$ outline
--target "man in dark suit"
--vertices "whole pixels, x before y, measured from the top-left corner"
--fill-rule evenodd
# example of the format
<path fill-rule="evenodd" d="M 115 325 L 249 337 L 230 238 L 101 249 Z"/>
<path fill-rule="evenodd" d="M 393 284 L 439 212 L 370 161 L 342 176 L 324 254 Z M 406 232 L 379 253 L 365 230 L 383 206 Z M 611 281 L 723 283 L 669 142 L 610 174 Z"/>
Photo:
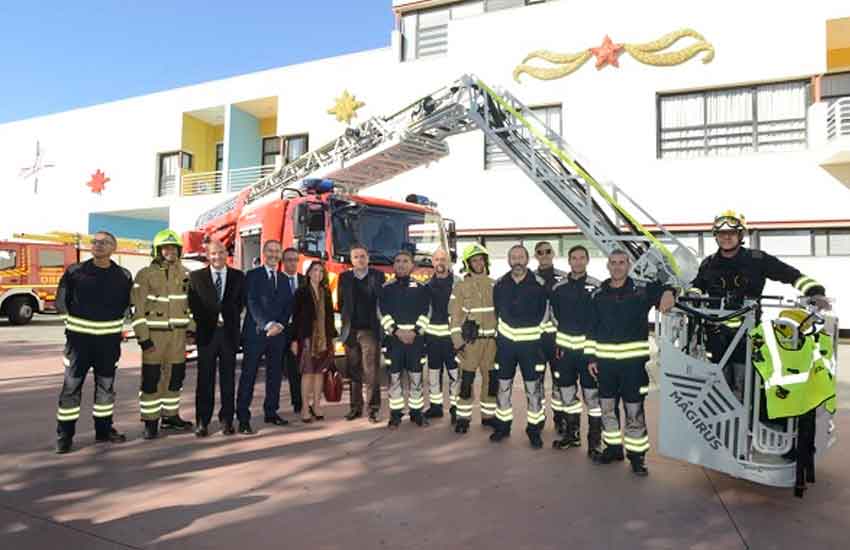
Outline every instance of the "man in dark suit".
<path fill-rule="evenodd" d="M 289 380 L 291 403 L 295 414 L 300 414 L 302 409 L 301 388 L 301 373 L 295 356 L 288 345 L 283 354 L 283 370 Z M 293 296 L 298 288 L 306 283 L 305 275 L 297 273 L 299 254 L 295 248 L 288 248 L 283 251 L 283 280 L 291 291 Z M 287 341 L 291 342 L 293 338 L 293 326 L 292 319 L 286 328 Z"/>
<path fill-rule="evenodd" d="M 239 384 L 237 402 L 237 415 L 239 422 L 239 433 L 248 434 L 254 433 L 250 423 L 251 414 L 250 409 L 260 356 L 265 356 L 266 374 L 266 388 L 264 406 L 264 423 L 282 426 L 289 423 L 278 415 L 280 397 L 282 356 L 287 344 L 285 329 L 290 320 L 293 296 L 283 276 L 277 269 L 281 259 L 281 242 L 269 239 L 263 246 L 264 265 L 249 271 L 246 275 L 246 295 L 247 313 L 243 327 L 244 348 L 242 369 Z"/>
<path fill-rule="evenodd" d="M 226 266 L 227 252 L 222 242 L 212 241 L 206 244 L 209 267 L 193 271 L 190 276 L 191 282 L 188 297 L 190 308 L 196 323 L 196 339 L 198 347 L 198 360 L 196 398 L 197 437 L 209 436 L 209 426 L 214 408 L 216 371 L 218 367 L 221 401 L 219 419 L 222 424 L 222 432 L 226 435 L 234 435 L 235 381 L 236 354 L 239 345 L 241 312 L 244 306 L 245 275 L 242 271 Z"/>
<path fill-rule="evenodd" d="M 346 416 L 346 420 L 353 420 L 363 415 L 363 384 L 366 383 L 370 422 L 380 423 L 379 413 L 381 404 L 379 369 L 380 352 L 379 347 L 381 331 L 380 322 L 377 315 L 377 301 L 385 281 L 384 273 L 369 267 L 368 250 L 363 245 L 355 244 L 350 247 L 350 256 L 353 269 L 342 273 L 339 280 L 338 301 L 342 324 L 339 338 L 345 345 L 348 370 L 351 381 L 351 409 Z"/>

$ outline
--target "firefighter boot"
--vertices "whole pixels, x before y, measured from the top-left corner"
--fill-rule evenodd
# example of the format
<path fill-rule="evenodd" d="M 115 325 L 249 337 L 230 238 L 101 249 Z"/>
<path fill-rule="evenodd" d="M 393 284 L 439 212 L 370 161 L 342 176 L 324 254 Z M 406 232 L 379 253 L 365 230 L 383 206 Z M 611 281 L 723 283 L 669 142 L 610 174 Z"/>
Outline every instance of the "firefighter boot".
<path fill-rule="evenodd" d="M 587 439 L 588 443 L 588 458 L 595 461 L 601 454 L 601 445 L 602 421 L 600 417 L 589 417 L 588 422 L 588 435 Z"/>
<path fill-rule="evenodd" d="M 567 430 L 566 419 L 566 415 L 561 411 L 553 411 L 553 421 L 557 434 L 563 436 L 565 435 Z"/>
<path fill-rule="evenodd" d="M 622 445 L 607 445 L 603 452 L 593 457 L 593 463 L 603 465 L 610 464 L 616 461 L 623 461 L 624 459 L 623 449 Z"/>
<path fill-rule="evenodd" d="M 422 411 L 410 411 L 410 417 L 411 421 L 417 425 L 417 426 L 422 427 L 429 425 L 428 419 L 424 417 Z"/>
<path fill-rule="evenodd" d="M 527 437 L 528 436 L 531 447 L 536 450 L 543 448 L 543 441 L 538 427 L 532 427 L 530 426 L 526 428 Z"/>
<path fill-rule="evenodd" d="M 56 454 L 65 454 L 71 451 L 72 445 L 72 436 L 65 434 L 61 434 L 57 436 L 56 447 Z"/>
<path fill-rule="evenodd" d="M 482 418 L 481 421 L 481 425 L 487 427 L 493 428 L 497 428 L 498 424 L 497 418 L 493 417 L 489 417 L 487 418 Z"/>
<path fill-rule="evenodd" d="M 144 439 L 149 440 L 156 439 L 159 434 L 159 420 L 145 420 L 144 436 L 143 434 Z"/>
<path fill-rule="evenodd" d="M 443 411 L 443 405 L 431 404 L 427 411 L 424 414 L 425 418 L 428 419 L 438 418 L 442 418 L 444 414 Z"/>
<path fill-rule="evenodd" d="M 645 453 L 636 453 L 628 452 L 628 458 L 631 464 L 633 474 L 639 477 L 644 477 L 648 476 L 648 470 L 645 464 Z"/>
<path fill-rule="evenodd" d="M 564 449 L 572 447 L 581 447 L 580 434 L 580 414 L 565 414 L 563 436 L 560 440 L 553 441 L 553 448 L 558 449 Z"/>
<path fill-rule="evenodd" d="M 451 425 L 455 425 L 457 420 L 457 409 L 456 405 L 451 405 L 449 410 L 450 416 L 450 423 Z"/>
<path fill-rule="evenodd" d="M 467 419 L 461 418 L 457 420 L 454 429 L 455 433 L 462 434 L 467 434 L 469 427 L 469 420 Z"/>
<path fill-rule="evenodd" d="M 162 430 L 190 431 L 193 426 L 193 422 L 184 420 L 178 415 L 162 418 Z"/>
<path fill-rule="evenodd" d="M 394 430 L 398 429 L 401 423 L 401 411 L 391 411 L 389 420 L 387 425 L 389 429 Z"/>

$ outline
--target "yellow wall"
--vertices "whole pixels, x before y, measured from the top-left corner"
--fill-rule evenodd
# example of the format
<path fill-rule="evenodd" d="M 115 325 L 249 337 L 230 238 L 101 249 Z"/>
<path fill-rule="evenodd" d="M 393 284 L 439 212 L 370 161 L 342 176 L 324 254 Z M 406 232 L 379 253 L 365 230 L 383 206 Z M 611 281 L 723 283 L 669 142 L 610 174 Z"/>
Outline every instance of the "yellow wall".
<path fill-rule="evenodd" d="M 277 117 L 268 117 L 270 118 L 260 119 L 259 122 L 260 134 L 262 137 L 277 136 Z"/>
<path fill-rule="evenodd" d="M 846 18 L 827 20 L 827 68 L 829 71 L 845 69 L 850 69 L 850 17 L 844 17 Z"/>
<path fill-rule="evenodd" d="M 183 114 L 182 149 L 193 154 L 193 172 L 209 172 L 215 170 L 215 144 L 223 141 L 223 125 L 213 126 L 187 114 Z"/>

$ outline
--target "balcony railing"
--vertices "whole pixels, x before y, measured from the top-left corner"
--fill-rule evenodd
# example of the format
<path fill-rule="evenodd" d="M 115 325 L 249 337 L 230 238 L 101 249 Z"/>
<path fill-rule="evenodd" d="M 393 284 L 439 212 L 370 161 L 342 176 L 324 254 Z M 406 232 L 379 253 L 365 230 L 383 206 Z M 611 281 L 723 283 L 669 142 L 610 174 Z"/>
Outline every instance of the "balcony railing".
<path fill-rule="evenodd" d="M 228 190 L 231 192 L 239 191 L 244 188 L 253 184 L 274 171 L 275 165 L 263 165 L 229 170 L 228 177 Z"/>
<path fill-rule="evenodd" d="M 213 172 L 203 172 L 186 174 L 182 176 L 181 183 L 181 195 L 186 196 L 203 195 L 219 193 L 222 189 L 223 172 L 219 171 Z"/>
<path fill-rule="evenodd" d="M 827 137 L 829 141 L 841 138 L 841 137 L 850 138 L 850 97 L 844 97 L 837 100 L 830 105 L 827 111 Z"/>
<path fill-rule="evenodd" d="M 236 192 L 255 183 L 274 171 L 275 165 L 263 165 L 230 170 L 226 173 L 222 171 L 206 172 L 196 172 L 185 174 L 181 176 L 173 175 L 163 176 L 160 180 L 158 190 L 158 196 L 168 196 L 178 193 L 182 196 L 193 196 L 215 194 L 225 191 Z"/>

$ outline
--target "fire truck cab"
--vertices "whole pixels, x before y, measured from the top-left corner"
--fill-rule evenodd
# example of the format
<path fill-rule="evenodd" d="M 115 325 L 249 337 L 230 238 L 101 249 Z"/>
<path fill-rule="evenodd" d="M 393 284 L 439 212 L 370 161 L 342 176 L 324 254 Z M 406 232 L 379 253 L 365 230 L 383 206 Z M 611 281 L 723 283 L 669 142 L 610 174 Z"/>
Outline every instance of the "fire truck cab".
<path fill-rule="evenodd" d="M 338 192 L 330 180 L 308 180 L 299 188 L 288 188 L 280 195 L 269 198 L 265 197 L 234 211 L 235 224 L 225 215 L 183 235 L 187 255 L 201 255 L 205 238 L 220 239 L 228 249 L 231 265 L 246 271 L 261 264 L 262 247 L 268 240 L 280 240 L 284 248 L 291 247 L 299 251 L 299 271 L 304 273 L 312 260 L 324 260 L 336 303 L 336 286 L 338 275 L 350 267 L 349 253 L 351 245 L 359 243 L 367 247 L 372 267 L 389 272 L 396 252 L 407 248 L 414 256 L 415 265 L 414 277 L 425 280 L 431 273 L 431 254 L 440 247 L 455 256 L 456 236 L 453 221 L 443 219 L 428 198 L 410 194 L 405 203 Z"/>
<path fill-rule="evenodd" d="M 13 325 L 22 325 L 28 323 L 34 314 L 54 311 L 54 302 L 59 281 L 66 267 L 77 261 L 77 251 L 75 247 L 65 244 L 57 244 L 5 241 L 0 241 L 0 316 L 7 317 Z"/>

